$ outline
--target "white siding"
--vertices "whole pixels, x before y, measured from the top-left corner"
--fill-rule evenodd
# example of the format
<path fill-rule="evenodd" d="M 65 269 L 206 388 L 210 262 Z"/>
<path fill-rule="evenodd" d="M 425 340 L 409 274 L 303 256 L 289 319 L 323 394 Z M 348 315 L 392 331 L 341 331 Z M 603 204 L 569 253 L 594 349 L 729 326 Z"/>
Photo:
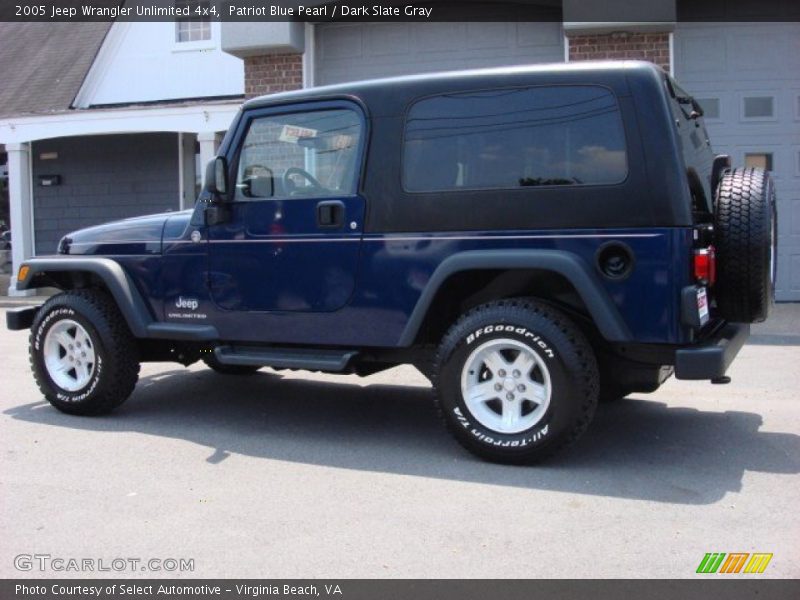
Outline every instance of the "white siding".
<path fill-rule="evenodd" d="M 548 62 L 563 62 L 564 58 L 562 24 L 548 22 L 544 23 L 343 23 L 315 25 L 315 85 L 321 85 L 363 79 L 437 71 Z"/>
<path fill-rule="evenodd" d="M 114 23 L 76 100 L 76 106 L 85 106 L 180 99 L 240 95 L 244 93 L 244 69 L 242 60 L 223 52 L 220 47 L 220 23 L 212 23 L 211 40 L 199 42 L 179 43 L 175 41 L 175 24 L 170 22 Z"/>
<path fill-rule="evenodd" d="M 676 78 L 683 87 L 701 101 L 711 99 L 710 104 L 719 108 L 719 118 L 707 118 L 706 122 L 715 152 L 731 155 L 734 166 L 743 166 L 748 153 L 771 153 L 773 158 L 773 172 L 778 200 L 779 249 L 776 295 L 779 300 L 800 301 L 800 23 L 679 23 L 675 32 L 675 64 Z M 772 116 L 753 116 L 752 107 L 764 108 L 770 105 L 761 98 L 771 98 Z M 746 99 L 760 99 L 749 101 L 745 111 Z"/>

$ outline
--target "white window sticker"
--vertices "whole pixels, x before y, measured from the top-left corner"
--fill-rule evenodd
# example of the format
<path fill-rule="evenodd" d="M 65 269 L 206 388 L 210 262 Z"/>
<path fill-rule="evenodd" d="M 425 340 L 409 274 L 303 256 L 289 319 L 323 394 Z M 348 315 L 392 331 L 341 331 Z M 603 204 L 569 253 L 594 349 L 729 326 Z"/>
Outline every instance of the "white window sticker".
<path fill-rule="evenodd" d="M 697 290 L 697 302 L 698 312 L 700 319 L 701 325 L 705 325 L 708 322 L 709 318 L 708 302 L 707 297 L 706 288 L 702 287 Z"/>
<path fill-rule="evenodd" d="M 287 124 L 283 126 L 279 139 L 281 141 L 291 143 L 297 143 L 300 138 L 313 138 L 317 136 L 318 132 L 314 129 L 293 125 Z"/>

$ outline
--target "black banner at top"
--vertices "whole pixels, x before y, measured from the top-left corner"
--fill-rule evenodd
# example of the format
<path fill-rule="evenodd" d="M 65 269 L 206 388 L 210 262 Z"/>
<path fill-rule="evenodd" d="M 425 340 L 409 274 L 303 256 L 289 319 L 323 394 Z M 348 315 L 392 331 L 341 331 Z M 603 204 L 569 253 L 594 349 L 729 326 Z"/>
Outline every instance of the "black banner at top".
<path fill-rule="evenodd" d="M 186 19 L 239 22 L 268 21 L 278 22 L 293 21 L 305 22 L 414 21 L 429 22 L 459 21 L 562 21 L 562 3 L 558 0 L 517 0 L 494 2 L 490 0 L 469 0 L 457 2 L 450 0 L 339 0 L 332 1 L 318 0 L 107 0 L 9 0 L 0 7 L 0 21 L 170 21 Z"/>
<path fill-rule="evenodd" d="M 283 21 L 314 22 L 390 22 L 541 21 L 589 23 L 627 22 L 726 21 L 734 22 L 769 21 L 800 21 L 800 3 L 796 0 L 771 0 L 766 3 L 756 0 L 488 0 L 185 0 L 0 0 L 0 21 L 54 22 L 203 20 L 238 22 L 279 22 Z"/>

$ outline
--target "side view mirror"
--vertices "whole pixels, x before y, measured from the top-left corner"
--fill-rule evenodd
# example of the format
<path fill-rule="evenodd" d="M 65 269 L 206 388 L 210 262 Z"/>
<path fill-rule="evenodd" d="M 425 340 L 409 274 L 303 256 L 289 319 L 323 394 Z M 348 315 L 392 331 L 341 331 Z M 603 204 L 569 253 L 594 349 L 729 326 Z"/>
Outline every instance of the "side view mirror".
<path fill-rule="evenodd" d="M 219 196 L 223 196 L 227 194 L 228 187 L 227 174 L 227 162 L 224 157 L 218 156 L 211 161 L 207 165 L 205 176 L 205 188 L 211 193 Z"/>
<path fill-rule="evenodd" d="M 251 165 L 246 168 L 244 172 L 244 179 L 242 184 L 237 184 L 236 188 L 240 188 L 245 196 L 256 198 L 268 198 L 274 196 L 274 179 L 272 170 L 261 165 Z"/>
<path fill-rule="evenodd" d="M 265 176 L 254 176 L 249 181 L 249 196 L 256 198 L 269 198 L 274 196 L 274 181 L 271 175 Z"/>

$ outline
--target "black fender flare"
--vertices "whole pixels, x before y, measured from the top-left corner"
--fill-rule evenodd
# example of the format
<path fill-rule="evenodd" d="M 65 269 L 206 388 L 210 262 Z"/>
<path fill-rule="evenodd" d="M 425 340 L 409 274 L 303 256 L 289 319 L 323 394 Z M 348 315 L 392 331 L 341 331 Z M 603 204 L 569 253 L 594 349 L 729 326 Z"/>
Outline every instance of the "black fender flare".
<path fill-rule="evenodd" d="M 412 345 L 437 292 L 448 278 L 455 273 L 472 270 L 501 269 L 537 269 L 557 273 L 572 284 L 585 304 L 599 331 L 608 342 L 623 342 L 632 340 L 631 333 L 601 282 L 595 270 L 579 256 L 571 252 L 554 250 L 518 250 L 505 250 L 465 251 L 446 258 L 435 270 L 422 293 L 400 338 L 399 345 L 407 347 Z"/>
<path fill-rule="evenodd" d="M 208 341 L 218 339 L 217 330 L 214 326 L 157 322 L 141 294 L 128 274 L 120 264 L 112 259 L 101 257 L 80 257 L 59 256 L 25 259 L 20 268 L 27 267 L 28 271 L 24 279 L 17 281 L 17 289 L 23 290 L 52 285 L 59 287 L 57 283 L 49 274 L 56 273 L 90 273 L 102 280 L 126 321 L 134 337 L 196 341 Z"/>

